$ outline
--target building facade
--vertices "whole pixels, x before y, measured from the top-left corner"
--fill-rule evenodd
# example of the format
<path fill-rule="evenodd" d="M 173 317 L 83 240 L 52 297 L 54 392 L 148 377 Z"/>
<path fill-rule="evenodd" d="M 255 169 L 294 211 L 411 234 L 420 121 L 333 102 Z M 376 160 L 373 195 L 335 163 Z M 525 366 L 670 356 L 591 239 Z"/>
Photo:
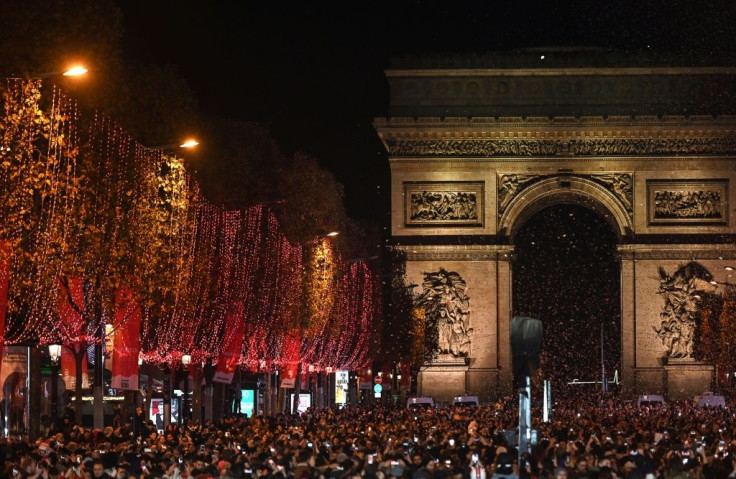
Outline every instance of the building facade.
<path fill-rule="evenodd" d="M 710 390 L 716 378 L 713 365 L 695 360 L 693 349 L 698 319 L 698 298 L 705 293 L 725 297 L 733 294 L 731 266 L 736 262 L 736 133 L 736 67 L 625 55 L 609 51 L 540 49 L 501 54 L 397 59 L 386 74 L 391 90 L 389 117 L 375 119 L 375 126 L 389 154 L 391 173 L 391 230 L 393 243 L 407 252 L 407 280 L 420 286 L 416 296 L 432 302 L 439 319 L 439 349 L 437 359 L 421 368 L 418 392 L 443 400 L 465 392 L 489 400 L 512 392 L 511 353 L 509 333 L 513 299 L 512 276 L 515 236 L 530 216 L 559 203 L 581 205 L 605 219 L 615 233 L 620 261 L 621 383 L 624 393 L 662 393 L 675 400 Z"/>

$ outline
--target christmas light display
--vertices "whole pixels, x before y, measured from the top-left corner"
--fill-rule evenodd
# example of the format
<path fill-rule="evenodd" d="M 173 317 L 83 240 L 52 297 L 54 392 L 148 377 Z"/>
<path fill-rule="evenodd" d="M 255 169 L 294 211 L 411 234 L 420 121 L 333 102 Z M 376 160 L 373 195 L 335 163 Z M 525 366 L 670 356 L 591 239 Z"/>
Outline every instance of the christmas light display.
<path fill-rule="evenodd" d="M 89 118 L 81 116 L 74 101 L 54 88 L 49 106 L 44 103 L 39 82 L 11 81 L 3 88 L 0 145 L 0 238 L 11 244 L 10 316 L 7 323 L 6 344 L 34 339 L 43 344 L 61 342 L 79 351 L 102 340 L 107 324 L 120 329 L 121 320 L 114 324 L 116 292 L 122 284 L 130 288 L 133 299 L 141 306 L 141 356 L 147 363 L 175 365 L 187 353 L 195 364 L 210 358 L 216 361 L 224 346 L 243 333 L 238 363 L 247 369 L 272 371 L 288 363 L 301 362 L 303 370 L 354 369 L 367 364 L 378 310 L 377 281 L 364 261 L 345 261 L 327 238 L 305 245 L 293 245 L 285 238 L 273 213 L 261 204 L 242 210 L 229 210 L 204 200 L 180 158 L 138 144 L 110 118 L 99 114 Z"/>

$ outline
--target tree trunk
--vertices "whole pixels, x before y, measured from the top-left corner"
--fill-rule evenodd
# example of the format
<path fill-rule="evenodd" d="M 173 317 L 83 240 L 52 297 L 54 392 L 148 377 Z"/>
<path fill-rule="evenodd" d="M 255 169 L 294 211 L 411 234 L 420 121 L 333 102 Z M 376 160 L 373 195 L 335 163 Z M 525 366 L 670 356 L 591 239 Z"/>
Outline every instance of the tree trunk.
<path fill-rule="evenodd" d="M 205 372 L 204 370 L 205 378 L 205 421 L 211 421 L 213 418 L 213 389 L 212 380 L 213 374 L 212 359 L 208 357 L 205 364 Z"/>
<path fill-rule="evenodd" d="M 95 429 L 104 429 L 104 408 L 103 404 L 104 394 L 104 363 L 103 346 L 101 342 L 94 344 L 95 363 L 95 373 L 93 393 L 93 424 Z M 103 341 L 100 336 L 99 341 Z"/>
<path fill-rule="evenodd" d="M 279 384 L 278 383 L 278 378 L 277 381 L 277 385 L 276 383 L 277 391 L 277 413 L 282 413 L 284 410 L 284 404 L 285 388 L 281 388 Z"/>
<path fill-rule="evenodd" d="M 303 373 L 301 364 L 297 364 L 297 372 L 293 392 L 294 390 L 294 396 L 291 413 L 298 414 L 299 399 L 301 392 L 301 377 Z"/>
<path fill-rule="evenodd" d="M 150 363 L 146 363 L 147 379 L 146 392 L 144 404 L 144 414 L 148 415 L 150 414 L 152 394 L 153 394 L 153 376 L 154 366 Z"/>
<path fill-rule="evenodd" d="M 213 420 L 216 421 L 223 417 L 225 401 L 225 385 L 219 382 L 214 384 L 213 413 Z"/>
<path fill-rule="evenodd" d="M 199 364 L 194 367 L 194 374 L 192 384 L 192 421 L 197 424 L 202 424 L 201 404 L 202 406 L 202 389 L 201 387 L 203 370 L 200 364 Z"/>
<path fill-rule="evenodd" d="M 168 363 L 163 367 L 163 409 L 164 407 L 163 416 L 164 428 L 167 429 L 170 424 L 171 416 L 171 374 L 170 369 Z"/>
<path fill-rule="evenodd" d="M 351 407 L 355 407 L 357 404 L 358 387 L 357 374 L 358 373 L 350 372 L 349 375 L 348 400 Z"/>
<path fill-rule="evenodd" d="M 41 405 L 40 400 L 42 396 L 41 391 L 41 356 L 38 346 L 29 347 L 30 359 L 30 378 L 29 411 L 29 431 L 30 439 L 34 440 L 40 436 L 40 419 Z"/>
<path fill-rule="evenodd" d="M 75 398 L 74 402 L 75 418 L 75 424 L 82 426 L 82 411 L 83 403 L 82 399 L 83 379 L 83 361 L 86 355 L 86 343 L 81 343 L 76 345 L 74 351 L 73 349 L 75 360 Z"/>

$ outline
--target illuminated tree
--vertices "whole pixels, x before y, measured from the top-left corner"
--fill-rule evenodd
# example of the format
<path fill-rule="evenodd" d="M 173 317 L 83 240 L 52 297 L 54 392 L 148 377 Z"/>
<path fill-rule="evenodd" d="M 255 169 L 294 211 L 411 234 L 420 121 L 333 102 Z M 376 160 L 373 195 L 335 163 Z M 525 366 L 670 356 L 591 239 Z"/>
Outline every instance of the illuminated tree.
<path fill-rule="evenodd" d="M 55 89 L 50 94 L 52 101 L 42 104 L 41 85 L 40 81 L 8 80 L 1 90 L 2 100 L 0 119 L 0 239 L 10 241 L 13 247 L 9 300 L 10 320 L 7 325 L 6 341 L 42 340 L 33 326 L 41 318 L 54 318 L 56 313 L 55 295 L 48 294 L 56 288 L 56 275 L 62 266 L 57 257 L 64 246 L 64 235 L 68 226 L 63 213 L 68 198 L 74 191 L 73 174 L 77 164 L 76 103 Z"/>
<path fill-rule="evenodd" d="M 736 287 L 728 284 L 720 284 L 713 286 L 706 284 L 700 292 L 699 315 L 697 323 L 695 347 L 695 358 L 717 366 L 721 371 L 736 372 L 736 356 L 732 345 L 736 344 L 736 329 L 734 325 L 736 321 Z"/>

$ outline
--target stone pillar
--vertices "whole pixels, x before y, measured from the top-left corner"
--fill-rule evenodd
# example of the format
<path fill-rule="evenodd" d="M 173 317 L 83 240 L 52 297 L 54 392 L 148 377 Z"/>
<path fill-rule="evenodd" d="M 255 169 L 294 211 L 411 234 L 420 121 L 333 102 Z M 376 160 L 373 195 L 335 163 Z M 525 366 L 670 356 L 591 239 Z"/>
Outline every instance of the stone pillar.
<path fill-rule="evenodd" d="M 633 394 L 636 390 L 636 378 L 635 374 L 636 368 L 636 297 L 635 281 L 636 273 L 636 263 L 635 252 L 619 246 L 619 251 L 621 263 L 621 363 L 620 379 L 621 392 L 626 395 Z"/>
<path fill-rule="evenodd" d="M 513 375 L 510 336 L 510 326 L 512 303 L 512 281 L 511 254 L 513 246 L 506 251 L 498 252 L 496 265 L 497 273 L 496 277 L 497 305 L 497 347 L 499 378 L 498 385 L 498 396 L 502 397 L 513 393 Z"/>
<path fill-rule="evenodd" d="M 431 395 L 435 400 L 440 402 L 451 403 L 453 398 L 466 392 L 466 377 L 468 370 L 468 358 L 456 357 L 449 354 L 440 354 L 436 359 L 427 364 L 422 367 L 418 376 L 421 378 L 422 388 L 422 395 Z"/>
<path fill-rule="evenodd" d="M 714 378 L 714 366 L 688 358 L 681 359 L 675 358 L 668 358 L 664 366 L 665 372 L 667 396 L 668 400 L 690 400 L 706 391 L 711 391 Z"/>

